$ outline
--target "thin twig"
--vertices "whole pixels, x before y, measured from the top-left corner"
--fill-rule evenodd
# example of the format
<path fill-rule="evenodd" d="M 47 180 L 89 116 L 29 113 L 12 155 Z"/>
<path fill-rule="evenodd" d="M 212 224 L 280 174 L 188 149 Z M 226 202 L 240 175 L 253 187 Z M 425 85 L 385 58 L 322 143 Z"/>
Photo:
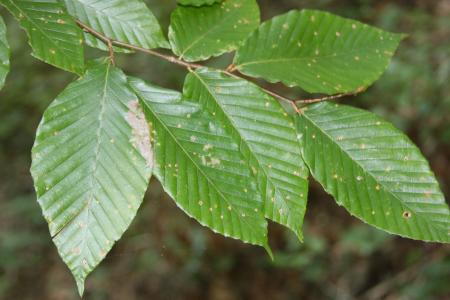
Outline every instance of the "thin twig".
<path fill-rule="evenodd" d="M 94 36 L 107 45 L 110 53 L 110 59 L 114 64 L 114 51 L 113 46 L 116 46 L 145 53 L 150 55 L 155 56 L 170 62 L 184 67 L 189 70 L 193 70 L 206 67 L 202 65 L 194 63 L 190 63 L 176 57 L 158 52 L 153 50 L 140 47 L 112 39 L 106 36 L 85 24 L 78 20 L 76 22 L 78 26 L 88 33 Z M 302 104 L 308 104 L 341 98 L 345 96 L 356 95 L 364 90 L 360 89 L 355 92 L 344 94 L 340 94 L 321 98 L 298 100 L 290 99 L 264 88 L 260 87 L 263 91 L 279 100 L 289 103 L 296 112 L 297 113 L 301 113 L 301 109 L 297 105 L 297 103 Z M 243 78 L 233 73 L 236 69 L 235 65 L 231 63 L 225 70 L 217 69 L 216 70 L 233 77 L 242 79 Z"/>
<path fill-rule="evenodd" d="M 110 43 L 113 45 L 145 53 L 161 58 L 165 60 L 182 66 L 188 68 L 194 69 L 203 68 L 204 66 L 197 64 L 193 63 L 189 63 L 185 61 L 179 59 L 173 56 L 163 54 L 156 51 L 136 46 L 126 43 L 111 39 L 105 36 L 101 33 L 81 22 L 77 20 L 76 23 L 86 32 L 91 34 L 102 41 L 107 45 Z"/>
<path fill-rule="evenodd" d="M 236 67 L 234 63 L 230 64 L 225 70 L 225 71 L 232 73 L 235 71 L 235 67 Z"/>
<path fill-rule="evenodd" d="M 355 91 L 349 93 L 345 93 L 334 95 L 317 98 L 307 99 L 297 100 L 294 102 L 301 104 L 310 104 L 322 102 L 326 101 L 333 100 L 349 96 L 355 96 L 365 91 L 366 89 L 365 87 L 361 87 Z"/>

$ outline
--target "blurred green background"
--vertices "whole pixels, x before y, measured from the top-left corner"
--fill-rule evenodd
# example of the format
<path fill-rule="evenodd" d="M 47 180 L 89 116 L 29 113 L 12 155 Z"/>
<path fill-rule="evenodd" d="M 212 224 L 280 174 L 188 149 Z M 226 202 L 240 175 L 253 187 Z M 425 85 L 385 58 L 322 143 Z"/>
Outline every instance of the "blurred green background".
<path fill-rule="evenodd" d="M 152 181 L 138 216 L 122 239 L 88 280 L 84 299 L 355 299 L 450 299 L 450 246 L 423 243 L 388 235 L 352 218 L 313 182 L 306 216 L 305 242 L 301 245 L 292 233 L 274 224 L 270 225 L 270 238 L 276 261 L 271 261 L 262 249 L 214 234 L 186 216 L 162 190 L 158 182 Z M 30 154 L 36 128 L 46 107 L 74 77 L 31 58 L 25 35 L 16 23 L 1 9 L 9 28 L 8 36 L 13 51 L 11 72 L 5 88 L 0 93 L 0 299 L 78 299 L 74 281 L 53 245 L 35 197 L 29 172 Z M 355 18 L 391 31 L 409 33 L 409 38 L 404 41 L 386 74 L 364 94 L 344 101 L 379 113 L 405 131 L 417 143 L 431 163 L 449 200 L 450 192 L 450 0 L 259 0 L 264 20 L 291 9 L 316 8 Z M 185 70 L 148 56 L 137 54 L 132 56 L 118 56 L 118 63 L 126 72 L 165 87 L 181 89 Z M 166 29 L 176 0 L 152 0 L 147 2 Z M 272 86 L 287 95 L 299 96 L 301 91 Z M 210 63 L 226 67 L 232 57 L 226 56 Z M 101 53 L 92 50 L 88 56 L 95 57 Z"/>

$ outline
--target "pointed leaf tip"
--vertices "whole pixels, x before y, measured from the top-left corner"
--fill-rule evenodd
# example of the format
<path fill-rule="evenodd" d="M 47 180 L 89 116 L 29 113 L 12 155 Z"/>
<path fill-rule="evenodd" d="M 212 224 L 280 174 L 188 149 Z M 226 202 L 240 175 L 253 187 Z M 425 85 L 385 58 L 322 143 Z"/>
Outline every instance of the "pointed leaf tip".
<path fill-rule="evenodd" d="M 266 251 L 267 255 L 270 257 L 271 261 L 274 261 L 275 257 L 274 259 L 274 255 L 273 252 L 269 244 L 267 242 L 267 244 L 263 246 Z"/>
<path fill-rule="evenodd" d="M 84 294 L 85 288 L 85 280 L 83 279 L 79 279 L 77 278 L 76 280 L 77 288 L 80 298 L 82 298 Z"/>

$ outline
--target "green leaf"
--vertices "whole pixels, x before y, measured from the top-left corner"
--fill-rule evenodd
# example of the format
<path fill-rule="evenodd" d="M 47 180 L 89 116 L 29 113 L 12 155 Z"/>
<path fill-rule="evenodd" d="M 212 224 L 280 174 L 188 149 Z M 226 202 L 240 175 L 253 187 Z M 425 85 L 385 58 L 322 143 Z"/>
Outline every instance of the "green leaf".
<path fill-rule="evenodd" d="M 141 0 L 111 0 L 107 1 L 89 0 L 65 0 L 69 13 L 83 23 L 113 40 L 148 49 L 159 48 L 168 48 L 170 47 L 155 16 Z M 90 36 L 87 40 L 89 45 L 104 50 L 106 49 L 104 43 Z"/>
<path fill-rule="evenodd" d="M 198 6 L 211 5 L 215 3 L 221 2 L 223 0 L 177 0 L 178 3 L 182 5 Z"/>
<path fill-rule="evenodd" d="M 47 109 L 38 130 L 33 152 L 32 172 L 39 203 L 49 226 L 50 232 L 61 256 L 74 275 L 81 295 L 83 293 L 85 277 L 97 266 L 128 227 L 133 219 L 141 203 L 148 184 L 153 163 L 149 128 L 135 95 L 129 89 L 125 75 L 119 70 L 108 64 L 98 64 L 89 68 L 85 76 L 70 85 L 66 89 Z"/>
<path fill-rule="evenodd" d="M 179 6 L 173 13 L 171 19 L 171 24 L 169 30 L 169 39 L 175 54 L 188 61 L 194 61 L 205 60 L 213 56 L 218 56 L 224 53 L 232 51 L 238 48 L 251 32 L 256 29 L 260 21 L 260 15 L 258 6 L 255 0 L 227 0 L 222 3 L 218 3 L 211 6 L 195 7 Z"/>
<path fill-rule="evenodd" d="M 402 133 L 392 125 L 370 112 L 343 105 L 335 105 L 328 102 L 307 107 L 298 119 L 298 130 L 303 135 L 304 149 L 304 158 L 314 177 L 336 200 L 339 205 L 343 205 L 349 212 L 366 222 L 388 232 L 419 240 L 442 242 L 450 242 L 450 212 L 429 165 L 417 147 Z"/>
<path fill-rule="evenodd" d="M 235 138 L 229 124 L 217 115 L 211 113 L 204 103 L 197 98 L 188 86 L 184 97 L 179 93 L 149 85 L 137 79 L 131 79 L 130 84 L 140 98 L 145 113 L 154 131 L 155 166 L 154 173 L 166 191 L 187 214 L 215 232 L 241 240 L 245 242 L 265 247 L 270 254 L 267 238 L 267 223 L 262 212 L 264 203 L 258 190 L 258 185 L 252 173 L 249 160 L 241 151 L 239 141 Z"/>
<path fill-rule="evenodd" d="M 320 93 L 331 94 L 357 91 L 366 88 L 379 78 L 388 66 L 390 60 L 404 35 L 389 33 L 353 20 L 347 19 L 324 12 L 309 10 L 296 11 L 294 10 L 266 22 L 255 32 L 237 52 L 234 63 L 239 71 L 249 76 L 260 77 L 272 82 L 281 82 L 289 86 L 298 86 L 311 93 Z"/>
<path fill-rule="evenodd" d="M 8 74 L 10 65 L 9 59 L 10 55 L 10 50 L 6 35 L 6 26 L 1 16 L 0 17 L 0 89 L 3 88 L 7 74 Z"/>
<path fill-rule="evenodd" d="M 82 32 L 65 10 L 64 5 L 57 0 L 0 0 L 0 3 L 8 9 L 20 23 L 27 33 L 31 47 L 33 48 L 33 55 L 37 58 L 45 62 L 65 70 L 80 74 L 84 73 L 84 52 L 82 44 Z"/>
<path fill-rule="evenodd" d="M 224 121 L 236 137 L 242 151 L 251 165 L 252 173 L 257 179 L 260 192 L 265 200 L 264 211 L 266 217 L 291 229 L 302 239 L 302 227 L 306 206 L 308 190 L 308 170 L 301 156 L 301 149 L 293 118 L 287 114 L 279 102 L 262 91 L 255 85 L 243 79 L 226 76 L 219 72 L 203 69 L 189 75 L 185 83 L 185 90 L 189 91 L 188 98 L 196 98 L 208 111 Z"/>

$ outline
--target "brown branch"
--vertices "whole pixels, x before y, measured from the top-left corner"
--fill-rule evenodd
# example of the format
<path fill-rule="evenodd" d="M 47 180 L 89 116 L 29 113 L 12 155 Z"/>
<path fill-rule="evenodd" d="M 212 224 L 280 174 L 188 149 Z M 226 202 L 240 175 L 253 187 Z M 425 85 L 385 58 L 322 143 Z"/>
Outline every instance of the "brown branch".
<path fill-rule="evenodd" d="M 176 57 L 170 55 L 166 55 L 156 51 L 136 46 L 109 38 L 96 30 L 77 20 L 76 22 L 78 26 L 88 33 L 96 37 L 108 46 L 111 61 L 114 63 L 114 51 L 113 46 L 116 46 L 145 53 L 150 55 L 155 56 L 170 62 L 184 67 L 189 70 L 193 70 L 206 67 L 202 65 L 194 63 L 190 63 Z M 355 95 L 363 91 L 365 89 L 359 89 L 356 91 L 351 93 L 334 95 L 321 98 L 298 100 L 290 99 L 264 88 L 260 87 L 264 92 L 280 100 L 290 104 L 297 113 L 301 113 L 301 109 L 297 105 L 297 103 L 302 104 L 308 104 L 341 98 L 345 96 Z M 233 73 L 236 69 L 236 65 L 232 64 L 224 70 L 220 69 L 214 69 L 232 77 L 243 79 L 243 78 Z"/>
<path fill-rule="evenodd" d="M 294 102 L 301 104 L 310 104 L 322 102 L 326 101 L 333 100 L 349 96 L 355 96 L 365 91 L 367 89 L 364 87 L 360 87 L 355 91 L 347 93 L 343 93 L 334 95 L 317 98 L 307 99 L 297 100 Z"/>
<path fill-rule="evenodd" d="M 235 67 L 236 67 L 234 63 L 230 64 L 225 70 L 225 71 L 232 73 L 235 71 Z"/>
<path fill-rule="evenodd" d="M 156 51 L 136 46 L 126 43 L 111 39 L 105 36 L 101 33 L 81 22 L 78 19 L 76 22 L 78 26 L 82 28 L 86 32 L 94 36 L 103 42 L 107 45 L 111 44 L 112 45 L 137 51 L 149 54 L 179 65 L 188 68 L 194 69 L 203 68 L 204 66 L 198 64 L 190 63 L 184 61 L 177 58 L 173 56 L 163 54 Z"/>

